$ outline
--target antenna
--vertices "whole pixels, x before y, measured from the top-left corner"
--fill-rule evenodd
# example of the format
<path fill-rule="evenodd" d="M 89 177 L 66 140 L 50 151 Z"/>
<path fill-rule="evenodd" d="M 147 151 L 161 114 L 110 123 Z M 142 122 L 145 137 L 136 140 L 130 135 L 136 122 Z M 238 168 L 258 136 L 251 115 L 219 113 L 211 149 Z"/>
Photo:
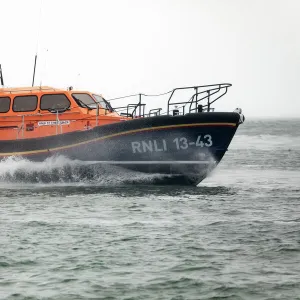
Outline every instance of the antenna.
<path fill-rule="evenodd" d="M 32 87 L 34 86 L 35 73 L 36 67 L 37 57 L 37 53 L 35 56 L 34 67 L 33 74 Z"/>
<path fill-rule="evenodd" d="M 0 66 L 0 82 L 3 87 L 4 85 L 4 81 L 3 77 L 1 63 Z"/>
<path fill-rule="evenodd" d="M 32 87 L 34 86 L 35 74 L 36 69 L 37 57 L 39 46 L 39 40 L 40 32 L 41 22 L 42 6 L 42 0 L 40 0 L 40 4 L 39 19 L 38 27 L 37 38 L 36 51 L 34 65 L 33 76 L 32 83 Z"/>

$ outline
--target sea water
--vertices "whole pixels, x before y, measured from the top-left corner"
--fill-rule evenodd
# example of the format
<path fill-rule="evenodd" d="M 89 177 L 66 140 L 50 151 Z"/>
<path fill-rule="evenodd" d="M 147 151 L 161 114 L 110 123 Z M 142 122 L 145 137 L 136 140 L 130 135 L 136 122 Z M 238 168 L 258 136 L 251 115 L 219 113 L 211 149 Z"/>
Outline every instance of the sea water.
<path fill-rule="evenodd" d="M 110 170 L 102 170 L 86 176 L 81 175 L 82 162 L 70 161 L 64 157 L 52 158 L 42 163 L 35 163 L 19 158 L 12 158 L 0 161 L 0 299 L 178 299 L 300 299 L 300 120 L 261 120 L 247 120 L 239 129 L 221 163 L 198 187 L 156 186 L 151 184 L 155 175 L 143 175 L 118 171 L 118 176 L 112 176 Z"/>

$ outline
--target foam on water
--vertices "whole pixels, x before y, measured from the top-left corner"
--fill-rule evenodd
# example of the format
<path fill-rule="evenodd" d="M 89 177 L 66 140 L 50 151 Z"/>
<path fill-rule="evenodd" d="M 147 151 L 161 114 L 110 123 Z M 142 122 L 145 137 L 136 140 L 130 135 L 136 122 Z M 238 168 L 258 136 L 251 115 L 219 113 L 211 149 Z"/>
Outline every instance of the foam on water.
<path fill-rule="evenodd" d="M 148 174 L 126 170 L 120 167 L 109 165 L 99 165 L 99 162 L 95 161 L 88 161 L 72 160 L 64 156 L 61 155 L 48 158 L 42 162 L 34 162 L 24 158 L 15 156 L 6 158 L 0 161 L 0 182 L 5 188 L 6 184 L 23 183 L 54 184 L 77 184 L 86 184 L 109 185 L 121 184 L 131 182 L 150 182 L 161 176 L 160 174 Z"/>
<path fill-rule="evenodd" d="M 0 186 L 6 187 L 9 184 L 53 184 L 70 185 L 74 184 L 87 185 L 108 185 L 137 183 L 150 184 L 160 182 L 172 175 L 160 174 L 144 173 L 127 169 L 121 166 L 129 163 L 121 161 L 118 166 L 112 164 L 112 162 L 104 161 L 88 161 L 74 160 L 62 155 L 56 155 L 48 158 L 41 162 L 34 162 L 25 158 L 17 156 L 13 156 L 0 160 Z M 166 153 L 153 153 L 152 159 L 150 164 L 170 164 L 172 161 L 173 171 L 181 174 L 190 173 L 192 171 L 196 174 L 202 170 L 203 171 L 203 164 L 208 174 L 215 166 L 215 159 L 207 152 L 203 158 L 203 153 L 194 153 L 193 160 L 189 159 L 178 161 L 173 159 L 172 154 Z M 136 162 L 130 162 L 136 164 L 145 164 L 141 161 Z"/>
<path fill-rule="evenodd" d="M 48 158 L 42 162 L 34 162 L 22 157 L 13 156 L 2 159 L 0 162 L 0 178 L 8 174 L 12 176 L 19 171 L 33 172 L 37 171 L 50 171 L 54 169 L 64 167 L 62 166 L 68 165 L 73 166 L 82 164 L 83 162 L 76 160 L 71 160 L 64 156 L 55 156 Z"/>

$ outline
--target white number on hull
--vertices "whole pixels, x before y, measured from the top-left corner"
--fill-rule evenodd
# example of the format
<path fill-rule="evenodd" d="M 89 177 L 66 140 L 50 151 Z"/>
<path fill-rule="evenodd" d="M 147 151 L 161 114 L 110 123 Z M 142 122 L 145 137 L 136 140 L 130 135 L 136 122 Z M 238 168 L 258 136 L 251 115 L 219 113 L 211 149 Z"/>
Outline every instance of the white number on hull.
<path fill-rule="evenodd" d="M 169 151 L 168 150 L 168 148 L 171 148 L 171 145 L 168 145 L 166 140 L 164 139 L 160 139 L 162 140 L 151 140 L 137 141 L 131 142 L 132 152 L 135 153 L 159 152 Z M 171 144 L 175 145 L 176 149 L 179 150 L 185 150 L 192 147 L 211 147 L 213 144 L 213 140 L 211 135 L 207 134 L 203 136 L 199 135 L 196 140 L 197 141 L 189 140 L 189 139 L 185 137 L 175 138 L 172 142 Z"/>
<path fill-rule="evenodd" d="M 172 141 L 175 143 L 177 150 L 183 149 L 184 150 L 188 148 L 189 146 L 187 139 L 183 137 L 179 138 L 176 138 Z"/>
<path fill-rule="evenodd" d="M 200 134 L 197 138 L 196 142 L 190 141 L 189 143 L 186 137 L 178 138 L 176 138 L 172 141 L 175 143 L 177 150 L 184 150 L 188 148 L 189 148 L 189 146 L 204 147 L 211 147 L 213 144 L 211 135 L 208 134 L 203 137 Z"/>

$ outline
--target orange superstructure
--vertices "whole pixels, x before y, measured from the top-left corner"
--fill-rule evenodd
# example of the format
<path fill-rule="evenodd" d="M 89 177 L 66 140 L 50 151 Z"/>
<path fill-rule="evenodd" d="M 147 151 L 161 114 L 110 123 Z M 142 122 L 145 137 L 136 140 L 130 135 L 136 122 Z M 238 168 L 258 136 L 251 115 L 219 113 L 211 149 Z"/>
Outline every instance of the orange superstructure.
<path fill-rule="evenodd" d="M 58 89 L 46 86 L 40 86 L 38 87 L 6 88 L 0 88 L 0 140 L 6 140 L 25 139 L 42 137 L 77 131 L 87 130 L 97 126 L 109 124 L 126 120 L 126 118 L 122 117 L 112 109 L 110 105 L 102 96 L 86 91 L 75 91 L 71 88 L 65 89 Z"/>

